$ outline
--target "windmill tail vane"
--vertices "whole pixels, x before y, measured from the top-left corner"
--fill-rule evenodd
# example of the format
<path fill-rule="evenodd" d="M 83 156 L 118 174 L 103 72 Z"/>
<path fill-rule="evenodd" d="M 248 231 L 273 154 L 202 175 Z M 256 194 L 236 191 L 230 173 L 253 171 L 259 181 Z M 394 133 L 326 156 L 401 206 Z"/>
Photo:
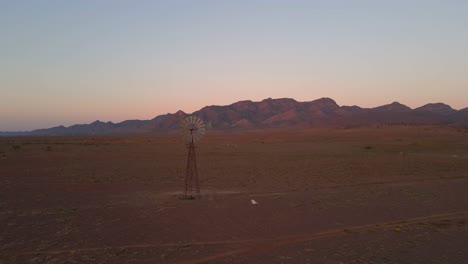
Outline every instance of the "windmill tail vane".
<path fill-rule="evenodd" d="M 194 116 L 190 116 L 181 121 L 181 134 L 186 142 L 188 150 L 187 162 L 185 176 L 185 181 L 184 198 L 188 199 L 192 199 L 200 196 L 199 176 L 198 172 L 196 156 L 196 151 L 195 142 L 199 141 L 205 132 L 205 127 L 203 121 L 198 118 Z"/>

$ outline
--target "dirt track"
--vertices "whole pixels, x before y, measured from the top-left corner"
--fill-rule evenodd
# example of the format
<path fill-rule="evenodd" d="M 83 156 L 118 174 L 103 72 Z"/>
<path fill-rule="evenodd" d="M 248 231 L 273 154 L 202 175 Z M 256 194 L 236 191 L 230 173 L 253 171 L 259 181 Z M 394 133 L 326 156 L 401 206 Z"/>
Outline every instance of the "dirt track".
<path fill-rule="evenodd" d="M 394 227 L 409 226 L 413 224 L 422 223 L 422 221 L 446 220 L 466 219 L 468 216 L 468 211 L 462 211 L 453 213 L 441 214 L 405 219 L 395 222 L 388 222 L 347 227 L 342 229 L 334 229 L 323 231 L 317 233 L 295 237 L 288 237 L 272 239 L 268 241 L 244 241 L 247 242 L 256 242 L 256 245 L 235 250 L 228 252 L 199 259 L 192 260 L 179 263 L 201 263 L 221 259 L 229 256 L 253 253 L 266 251 L 270 251 L 276 248 L 282 247 L 318 239 L 341 236 L 346 235 L 350 232 L 359 232 L 389 228 Z M 236 242 L 235 240 L 230 242 Z"/>

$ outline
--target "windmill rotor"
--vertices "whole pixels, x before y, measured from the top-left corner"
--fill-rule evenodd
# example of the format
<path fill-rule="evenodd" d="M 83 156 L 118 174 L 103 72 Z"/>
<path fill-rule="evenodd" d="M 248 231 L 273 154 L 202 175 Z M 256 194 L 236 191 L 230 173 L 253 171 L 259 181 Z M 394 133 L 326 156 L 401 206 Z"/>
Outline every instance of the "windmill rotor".
<path fill-rule="evenodd" d="M 202 120 L 195 116 L 190 116 L 182 120 L 180 127 L 180 132 L 182 137 L 187 144 L 193 140 L 193 142 L 197 142 L 202 138 L 206 131 L 205 126 Z"/>

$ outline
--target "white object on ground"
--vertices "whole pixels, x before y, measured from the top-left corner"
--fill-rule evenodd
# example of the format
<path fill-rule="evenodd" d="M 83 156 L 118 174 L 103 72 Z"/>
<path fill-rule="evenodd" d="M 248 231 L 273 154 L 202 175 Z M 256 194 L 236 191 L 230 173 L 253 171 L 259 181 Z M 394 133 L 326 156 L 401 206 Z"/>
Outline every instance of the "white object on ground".
<path fill-rule="evenodd" d="M 251 199 L 251 204 L 255 205 L 259 203 L 255 201 L 256 200 Z"/>

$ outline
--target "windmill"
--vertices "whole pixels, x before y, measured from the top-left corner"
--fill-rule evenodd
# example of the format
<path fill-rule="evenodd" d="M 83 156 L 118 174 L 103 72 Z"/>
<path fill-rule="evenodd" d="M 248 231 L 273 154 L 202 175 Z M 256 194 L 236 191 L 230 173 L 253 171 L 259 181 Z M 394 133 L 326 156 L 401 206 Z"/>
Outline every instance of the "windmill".
<path fill-rule="evenodd" d="M 181 133 L 184 140 L 186 144 L 188 149 L 188 153 L 186 169 L 185 182 L 184 199 L 194 199 L 194 191 L 196 196 L 200 196 L 200 189 L 199 185 L 197 164 L 196 159 L 195 146 L 195 142 L 199 141 L 205 132 L 205 126 L 202 120 L 197 117 L 193 116 L 189 116 L 181 122 Z"/>

